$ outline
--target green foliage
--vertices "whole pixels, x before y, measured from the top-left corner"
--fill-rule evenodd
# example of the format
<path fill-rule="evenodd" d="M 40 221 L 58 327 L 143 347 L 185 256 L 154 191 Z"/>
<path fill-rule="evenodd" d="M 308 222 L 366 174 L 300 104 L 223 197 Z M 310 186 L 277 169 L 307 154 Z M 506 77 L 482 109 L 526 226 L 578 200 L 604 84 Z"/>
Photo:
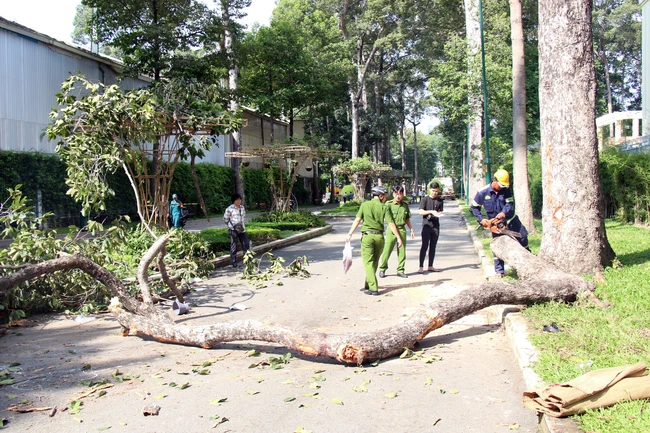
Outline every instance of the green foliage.
<path fill-rule="evenodd" d="M 260 222 L 261 223 L 271 222 L 275 223 L 286 222 L 296 222 L 305 223 L 309 228 L 326 226 L 328 224 L 321 218 L 306 211 L 297 211 L 293 212 L 274 212 L 261 215 L 252 219 L 251 222 L 256 223 Z"/>
<path fill-rule="evenodd" d="M 248 207 L 249 210 L 260 206 L 258 204 L 265 203 L 269 207 L 271 203 L 270 185 L 267 178 L 267 175 L 263 169 L 243 169 L 241 173 L 244 183 L 244 189 Z"/>
<path fill-rule="evenodd" d="M 310 223 L 305 221 L 280 221 L 278 222 L 252 222 L 247 224 L 247 228 L 272 228 L 277 229 L 281 231 L 305 231 L 310 227 Z"/>
<path fill-rule="evenodd" d="M 53 212 L 61 216 L 67 214 L 79 215 L 80 208 L 70 197 L 65 194 L 66 190 L 63 184 L 65 173 L 65 165 L 59 158 L 54 155 L 32 152 L 14 152 L 0 151 L 0 197 L 0 201 L 6 200 L 9 196 L 6 188 L 12 188 L 18 185 L 22 185 L 23 195 L 29 198 L 32 203 L 36 203 L 37 191 L 41 190 L 43 208 L 43 212 Z"/>
<path fill-rule="evenodd" d="M 598 298 L 611 304 L 608 308 L 598 308 L 588 301 L 580 301 L 574 304 L 554 303 L 535 305 L 523 311 L 530 322 L 532 329 L 541 330 L 542 326 L 554 321 L 563 332 L 557 333 L 533 332 L 531 340 L 541 353 L 534 369 L 548 384 L 567 381 L 588 371 L 603 368 L 645 362 L 650 358 L 650 347 L 647 343 L 650 316 L 639 313 L 650 310 L 650 292 L 645 289 L 650 275 L 650 230 L 611 221 L 606 222 L 608 240 L 617 253 L 621 264 L 604 270 L 604 282 L 596 284 L 596 294 Z M 650 430 L 650 418 L 644 415 L 627 418 L 625 414 L 634 413 L 640 415 L 639 402 L 622 402 L 613 407 L 591 411 L 578 418 L 585 431 L 598 431 L 602 433 L 612 433 Z"/>
<path fill-rule="evenodd" d="M 200 231 L 200 235 L 210 246 L 210 250 L 216 253 L 226 252 L 229 251 L 230 245 L 230 238 L 227 228 L 211 228 Z M 270 241 L 276 240 L 281 238 L 281 230 L 270 226 L 257 227 L 253 224 L 246 224 L 246 233 L 249 240 L 256 244 L 266 243 Z"/>
<path fill-rule="evenodd" d="M 93 31 L 95 40 L 104 44 L 109 44 L 123 52 L 122 60 L 127 65 L 126 75 L 133 76 L 140 74 L 151 76 L 157 79 L 181 58 L 185 58 L 186 52 L 199 47 L 208 47 L 217 40 L 214 15 L 206 5 L 196 0 L 176 0 L 155 2 L 127 0 L 118 9 L 111 0 L 83 0 L 82 5 L 93 8 L 95 12 L 87 27 Z"/>
<path fill-rule="evenodd" d="M 72 224 L 79 224 L 80 207 L 70 196 L 66 195 L 67 188 L 65 184 L 66 167 L 63 161 L 56 155 L 33 153 L 0 152 L 0 188 L 4 183 L 8 188 L 22 183 L 23 195 L 27 197 L 33 205 L 36 201 L 36 192 L 40 189 L 42 193 L 43 212 L 50 212 L 54 215 L 48 218 L 48 225 L 53 228 Z M 198 163 L 196 167 L 198 181 L 209 212 L 222 213 L 229 204 L 234 185 L 234 176 L 232 168 L 206 163 Z M 108 186 L 116 195 L 106 198 L 106 211 L 112 220 L 120 215 L 128 215 L 132 218 L 137 217 L 136 203 L 130 183 L 123 171 L 107 175 Z M 190 163 L 180 162 L 176 168 L 171 190 L 186 203 L 197 203 L 198 198 L 191 174 Z M 268 186 L 261 188 L 257 182 L 246 191 L 254 191 L 259 188 L 268 192 Z M 5 188 L 0 193 L 0 200 L 5 200 L 8 196 Z M 250 170 L 258 173 L 262 170 Z"/>
<path fill-rule="evenodd" d="M 611 91 L 613 111 L 641 110 L 641 89 L 641 61 L 640 63 L 642 25 L 641 18 L 641 6 L 637 0 L 597 0 L 593 2 L 592 23 L 594 52 L 597 82 L 597 111 L 599 115 L 608 113 L 608 92 Z"/>
<path fill-rule="evenodd" d="M 611 149 L 600 154 L 600 174 L 602 194 L 605 205 L 606 217 L 614 217 L 620 221 L 647 225 L 650 221 L 650 154 L 631 154 Z"/>
<path fill-rule="evenodd" d="M 58 140 L 56 151 L 67 165 L 67 194 L 80 203 L 85 216 L 92 210 L 105 210 L 107 198 L 115 194 L 107 182 L 107 175 L 121 169 L 129 173 L 135 183 L 146 181 L 151 174 L 173 173 L 178 160 L 191 156 L 201 156 L 209 149 L 216 134 L 226 134 L 241 127 L 242 121 L 238 113 L 231 113 L 223 108 L 225 94 L 220 86 L 203 85 L 190 80 L 176 79 L 155 83 L 149 88 L 124 91 L 116 85 L 107 86 L 93 83 L 82 76 L 71 76 L 61 85 L 61 92 L 56 95 L 60 109 L 53 109 L 50 114 L 51 122 L 47 129 L 47 137 L 51 140 Z M 150 173 L 147 166 L 147 143 L 166 143 L 170 146 L 165 150 L 172 153 L 165 163 L 158 165 L 154 173 Z M 140 188 L 138 207 L 143 215 L 149 216 L 151 209 L 146 203 L 165 201 L 169 191 L 162 188 L 151 192 L 149 188 Z M 153 206 L 153 219 L 159 223 L 166 212 Z M 194 140 L 198 131 L 208 131 L 213 135 L 202 135 L 200 139 Z M 173 133 L 175 140 L 169 140 Z"/>
<path fill-rule="evenodd" d="M 354 200 L 355 201 L 349 201 L 334 209 L 329 209 L 322 211 L 322 214 L 329 215 L 356 215 L 360 207 L 361 203 L 362 202 Z"/>
<path fill-rule="evenodd" d="M 286 261 L 281 257 L 277 257 L 270 251 L 265 253 L 258 257 L 252 249 L 245 254 L 243 258 L 244 268 L 242 275 L 244 279 L 253 284 L 258 288 L 266 287 L 266 282 L 270 281 L 274 275 L 286 275 L 291 277 L 308 278 L 310 274 L 307 269 L 308 264 L 308 260 L 306 256 L 301 256 L 297 258 L 284 268 L 283 263 Z M 265 265 L 264 259 L 268 260 L 268 265 Z M 279 281 L 277 285 L 283 285 Z"/>
<path fill-rule="evenodd" d="M 89 221 L 88 230 L 93 236 L 84 236 L 76 230 L 72 230 L 64 237 L 57 237 L 55 230 L 42 228 L 42 224 L 48 215 L 38 219 L 19 190 L 10 190 L 10 197 L 0 209 L 0 227 L 4 227 L 0 237 L 14 239 L 8 248 L 0 249 L 0 263 L 4 266 L 19 266 L 38 263 L 55 258 L 62 253 L 82 255 L 108 270 L 119 279 L 134 277 L 142 255 L 154 243 L 151 235 L 138 230 L 127 230 L 121 219 L 107 229 L 99 223 Z M 71 270 L 52 273 L 10 289 L 2 302 L 5 309 L 30 311 L 77 309 L 92 311 L 105 307 L 109 303 L 111 295 L 105 287 L 89 275 L 79 270 Z M 205 276 L 212 268 L 208 261 L 213 258 L 206 243 L 198 235 L 182 231 L 175 231 L 167 247 L 166 266 L 170 275 L 178 275 L 187 280 L 199 276 Z M 153 290 L 163 290 L 167 288 L 155 283 Z M 0 275 L 7 275 L 14 270 L 0 270 Z"/>
<path fill-rule="evenodd" d="M 228 167 L 220 166 L 209 163 L 200 163 L 195 165 L 200 190 L 209 213 L 223 213 L 227 207 L 231 204 L 231 196 L 235 189 L 234 174 L 232 168 Z M 180 199 L 185 203 L 198 203 L 198 197 L 192 177 L 190 164 L 182 162 L 177 165 L 171 187 L 171 192 L 178 194 Z"/>

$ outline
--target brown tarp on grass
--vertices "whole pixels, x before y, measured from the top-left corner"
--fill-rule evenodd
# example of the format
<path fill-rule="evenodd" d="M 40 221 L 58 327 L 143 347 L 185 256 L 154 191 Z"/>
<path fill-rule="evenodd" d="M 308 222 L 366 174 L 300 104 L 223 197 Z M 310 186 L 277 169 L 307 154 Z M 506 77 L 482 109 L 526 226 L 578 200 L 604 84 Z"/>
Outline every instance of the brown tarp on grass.
<path fill-rule="evenodd" d="M 523 396 L 524 406 L 554 417 L 563 417 L 585 412 L 588 409 L 592 409 L 611 406 L 621 401 L 650 398 L 650 377 L 647 373 L 647 366 L 643 363 L 638 363 L 634 365 L 609 368 L 591 371 L 568 382 L 550 385 L 541 392 L 525 392 Z"/>

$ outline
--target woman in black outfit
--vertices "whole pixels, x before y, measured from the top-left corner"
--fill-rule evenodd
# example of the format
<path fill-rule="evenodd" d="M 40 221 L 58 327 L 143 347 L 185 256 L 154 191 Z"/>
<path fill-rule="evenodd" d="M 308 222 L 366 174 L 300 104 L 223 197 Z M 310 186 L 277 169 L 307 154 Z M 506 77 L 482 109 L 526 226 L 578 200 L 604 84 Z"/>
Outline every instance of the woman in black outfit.
<path fill-rule="evenodd" d="M 422 198 L 420 205 L 419 212 L 423 217 L 423 225 L 421 234 L 422 238 L 422 243 L 419 258 L 419 268 L 418 273 L 424 273 L 423 266 L 427 250 L 429 250 L 428 267 L 428 272 L 439 272 L 433 265 L 436 247 L 439 236 L 439 232 L 440 226 L 438 217 L 443 213 L 443 201 L 440 195 L 440 185 L 436 182 L 432 182 L 429 186 L 430 195 Z"/>

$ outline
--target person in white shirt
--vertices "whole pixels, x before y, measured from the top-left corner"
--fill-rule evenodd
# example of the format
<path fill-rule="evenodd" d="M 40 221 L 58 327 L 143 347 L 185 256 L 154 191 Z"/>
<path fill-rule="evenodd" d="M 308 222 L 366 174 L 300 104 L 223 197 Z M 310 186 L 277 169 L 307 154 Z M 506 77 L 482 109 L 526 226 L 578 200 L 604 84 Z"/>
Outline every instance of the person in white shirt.
<path fill-rule="evenodd" d="M 244 223 L 246 212 L 244 207 L 241 203 L 242 199 L 238 193 L 232 194 L 232 204 L 225 211 L 223 219 L 227 226 L 230 238 L 230 254 L 232 267 L 237 269 L 238 265 L 236 259 L 237 245 L 238 240 L 241 245 L 243 253 L 244 255 L 248 251 L 249 245 L 249 241 L 247 237 Z"/>

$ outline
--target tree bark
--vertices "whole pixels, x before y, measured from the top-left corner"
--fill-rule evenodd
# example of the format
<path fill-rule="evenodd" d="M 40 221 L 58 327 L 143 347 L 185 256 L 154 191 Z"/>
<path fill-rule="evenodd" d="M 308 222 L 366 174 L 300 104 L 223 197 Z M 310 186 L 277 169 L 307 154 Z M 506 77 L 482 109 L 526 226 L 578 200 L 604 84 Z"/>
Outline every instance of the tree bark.
<path fill-rule="evenodd" d="M 196 172 L 195 155 L 191 155 L 191 172 L 196 192 L 199 200 L 199 204 L 205 216 L 207 221 L 210 222 L 209 216 L 205 204 L 202 194 L 200 190 L 200 186 L 198 181 L 198 177 Z"/>
<path fill-rule="evenodd" d="M 223 12 L 223 18 L 225 29 L 225 50 L 230 63 L 228 74 L 229 78 L 230 102 L 230 110 L 234 111 L 238 111 L 240 107 L 239 101 L 237 99 L 236 92 L 238 88 L 238 68 L 234 54 L 233 46 L 234 42 L 234 35 L 232 30 L 234 23 L 228 6 Z M 240 171 L 241 158 L 232 158 L 231 165 L 234 171 L 235 183 L 236 192 L 242 197 L 242 203 L 245 203 L 245 198 L 244 183 Z M 238 153 L 242 147 L 242 136 L 241 129 L 239 129 L 231 134 L 231 150 Z"/>
<path fill-rule="evenodd" d="M 417 125 L 420 123 L 415 123 L 415 121 L 409 121 L 412 123 L 414 136 L 414 182 L 416 193 L 419 196 L 420 189 L 419 184 L 419 179 L 418 158 L 417 135 Z"/>
<path fill-rule="evenodd" d="M 484 116 L 483 97 L 480 91 L 480 86 L 472 83 L 468 92 L 469 98 L 469 106 L 473 115 L 469 122 L 468 154 L 469 156 L 469 198 L 473 199 L 477 191 L 481 189 L 486 183 L 484 166 L 484 154 L 482 141 L 484 129 L 483 120 Z M 474 76 L 479 84 L 480 84 L 480 74 L 477 68 L 480 51 L 481 38 L 480 33 L 479 13 L 477 0 L 464 0 L 465 6 L 466 31 L 468 43 L 468 69 L 470 81 Z"/>
<path fill-rule="evenodd" d="M 597 274 L 606 266 L 610 265 L 615 255 L 607 239 L 604 224 L 603 207 L 599 175 L 595 115 L 596 90 L 591 27 L 591 0 L 546 0 L 539 3 L 539 46 L 542 173 L 544 197 L 542 220 L 544 228 L 540 256 L 562 268 L 567 272 Z"/>
<path fill-rule="evenodd" d="M 146 335 L 163 342 L 211 348 L 225 342 L 249 340 L 277 343 L 307 355 L 329 357 L 348 364 L 360 364 L 386 358 L 401 353 L 405 347 L 411 347 L 434 330 L 481 309 L 498 304 L 531 304 L 553 300 L 574 301 L 579 294 L 593 290 L 593 285 L 580 277 L 566 274 L 558 268 L 529 253 L 515 241 L 505 235 L 493 240 L 492 247 L 495 254 L 509 263 L 522 278 L 536 278 L 514 282 L 489 282 L 472 286 L 450 299 L 438 300 L 422 308 L 403 323 L 371 332 L 336 334 L 327 334 L 315 331 L 297 331 L 277 325 L 272 325 L 252 320 L 221 323 L 212 325 L 190 326 L 174 323 L 170 316 L 146 301 L 141 303 L 131 296 L 121 282 L 100 266 L 82 256 L 67 256 L 30 266 L 7 276 L 0 277 L 0 291 L 6 290 L 14 285 L 51 272 L 76 268 L 88 273 L 106 285 L 119 302 L 112 302 L 110 309 L 116 316 L 123 330 L 123 335 Z M 164 236 L 156 241 L 142 259 L 138 275 L 141 291 L 146 289 L 146 269 L 153 258 L 163 254 L 168 237 Z"/>
<path fill-rule="evenodd" d="M 522 9 L 521 0 L 510 0 L 510 8 L 513 67 L 512 71 L 513 81 L 512 89 L 513 95 L 513 172 L 514 194 L 517 214 L 529 233 L 535 233 L 533 213 L 528 178 L 526 114 L 526 81 L 523 26 L 522 21 Z"/>

